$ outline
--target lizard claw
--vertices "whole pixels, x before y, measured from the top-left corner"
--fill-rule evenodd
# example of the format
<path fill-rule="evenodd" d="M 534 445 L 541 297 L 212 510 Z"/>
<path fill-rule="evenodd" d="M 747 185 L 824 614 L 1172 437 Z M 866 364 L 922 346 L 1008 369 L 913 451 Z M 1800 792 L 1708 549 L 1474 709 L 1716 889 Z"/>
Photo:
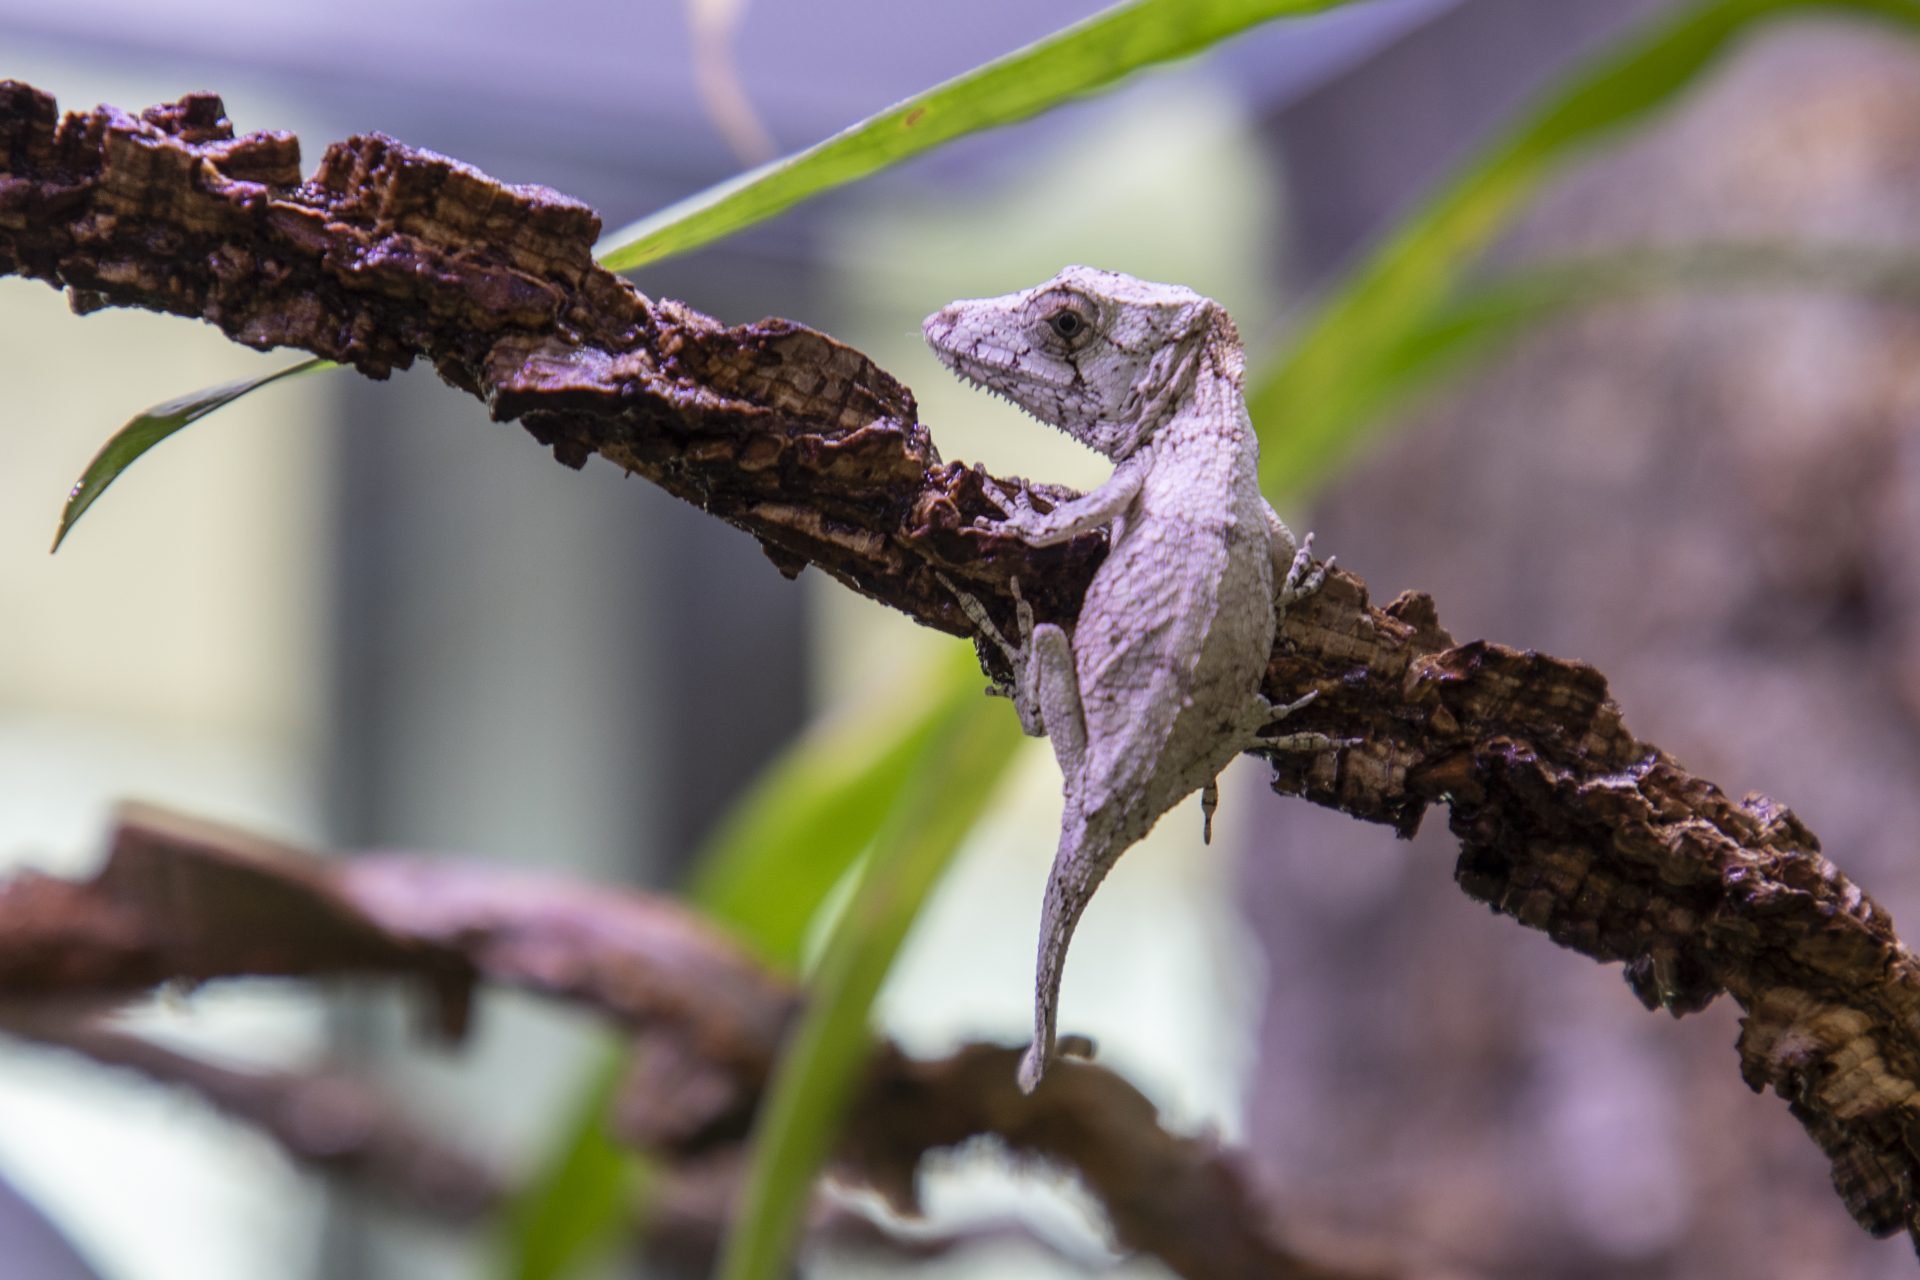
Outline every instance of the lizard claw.
<path fill-rule="evenodd" d="M 1305 731 L 1271 738 L 1256 739 L 1254 746 L 1275 751 L 1312 753 L 1350 748 L 1365 744 L 1365 738 L 1336 738 L 1319 732 Z"/>
<path fill-rule="evenodd" d="M 1266 713 L 1264 722 L 1251 738 L 1252 748 L 1270 751 L 1315 753 L 1358 746 L 1364 743 L 1364 738 L 1338 738 L 1316 731 L 1302 731 L 1270 737 L 1259 736 L 1260 730 L 1271 727 L 1316 699 L 1320 691 L 1314 688 L 1301 697 L 1285 704 L 1269 704 L 1262 697 Z"/>
<path fill-rule="evenodd" d="M 1324 583 L 1327 572 L 1335 562 L 1333 556 L 1316 565 L 1311 554 L 1314 535 L 1310 531 L 1302 539 L 1280 589 L 1280 605 L 1283 610 L 1320 589 Z"/>
<path fill-rule="evenodd" d="M 1002 512 L 1001 519 L 996 520 L 986 517 L 976 517 L 974 527 L 1025 536 L 1041 517 L 1033 504 L 1030 488 L 1025 480 L 1020 480 L 1012 497 L 993 480 L 983 477 L 981 483 L 982 494 Z"/>
<path fill-rule="evenodd" d="M 1257 692 L 1247 705 L 1238 726 L 1242 750 L 1315 752 L 1359 745 L 1364 740 L 1335 738 L 1319 732 L 1307 731 L 1270 737 L 1262 736 L 1264 732 L 1316 700 L 1320 691 L 1312 688 L 1302 696 L 1286 703 L 1275 704 Z M 1211 813 L 1206 813 L 1207 825 L 1211 825 Z M 1207 797 L 1203 788 L 1203 814 Z"/>
<path fill-rule="evenodd" d="M 1014 518 L 1022 506 L 1030 506 L 1024 481 L 1021 482 L 1015 497 L 1010 498 L 1002 487 L 991 478 L 982 475 L 980 483 L 982 495 L 1001 512 L 1003 518 Z"/>
<path fill-rule="evenodd" d="M 1265 730 L 1282 721 L 1314 701 L 1319 695 L 1319 689 L 1310 689 L 1304 695 L 1289 702 L 1277 704 L 1256 692 L 1246 708 L 1241 723 L 1241 735 L 1251 739 L 1258 745 L 1265 745 L 1267 741 L 1258 736 Z"/>

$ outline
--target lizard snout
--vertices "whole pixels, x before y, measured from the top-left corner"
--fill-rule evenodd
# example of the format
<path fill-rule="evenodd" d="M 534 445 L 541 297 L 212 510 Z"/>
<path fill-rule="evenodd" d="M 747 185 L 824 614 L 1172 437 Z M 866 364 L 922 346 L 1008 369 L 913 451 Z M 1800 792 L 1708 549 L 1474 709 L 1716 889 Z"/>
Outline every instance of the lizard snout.
<path fill-rule="evenodd" d="M 937 349 L 943 347 L 945 339 L 950 336 L 956 325 L 959 317 L 957 307 L 949 306 L 937 311 L 926 317 L 922 326 L 923 335 L 928 343 Z"/>

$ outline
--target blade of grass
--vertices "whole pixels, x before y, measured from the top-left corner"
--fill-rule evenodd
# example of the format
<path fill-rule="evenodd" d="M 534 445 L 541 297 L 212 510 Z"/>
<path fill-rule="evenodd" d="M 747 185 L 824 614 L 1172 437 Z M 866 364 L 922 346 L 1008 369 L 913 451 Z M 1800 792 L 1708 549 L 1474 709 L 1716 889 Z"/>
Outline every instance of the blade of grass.
<path fill-rule="evenodd" d="M 975 132 L 1024 120 L 1072 98 L 1096 92 L 1147 66 L 1188 56 L 1259 23 L 1278 18 L 1309 15 L 1355 2 L 1351 0 L 1135 0 L 1117 5 L 900 102 L 811 147 L 711 187 L 615 232 L 597 253 L 603 266 L 621 272 L 701 246 L 774 216 L 807 199 Z"/>
<path fill-rule="evenodd" d="M 1375 416 L 1496 354 L 1502 347 L 1576 311 L 1690 291 L 1749 292 L 1791 289 L 1838 291 L 1894 304 L 1920 305 L 1920 255 L 1904 249 L 1869 246 L 1723 243 L 1633 250 L 1530 264 L 1472 283 L 1428 316 L 1378 363 L 1365 396 L 1350 401 L 1357 419 Z"/>
<path fill-rule="evenodd" d="M 836 922 L 810 987 L 807 1007 L 788 1042 L 756 1121 L 750 1167 L 737 1216 L 724 1247 L 719 1274 L 723 1280 L 770 1280 L 784 1274 L 800 1231 L 818 1173 L 831 1148 L 870 1046 L 869 1012 L 899 948 L 1021 741 L 1014 717 L 986 699 L 976 699 L 949 713 L 893 805 L 843 916 Z"/>
<path fill-rule="evenodd" d="M 1562 166 L 1669 105 L 1738 40 L 1763 22 L 1793 14 L 1835 13 L 1877 19 L 1920 30 L 1920 7 L 1911 0 L 1711 0 L 1653 20 L 1562 79 L 1418 209 L 1326 300 L 1254 387 L 1248 406 L 1262 438 L 1262 484 L 1271 498 L 1282 499 L 1316 487 L 1358 440 L 1383 406 L 1378 381 L 1404 354 L 1402 346 L 1445 301 L 1479 254 Z"/>
<path fill-rule="evenodd" d="M 781 754 L 727 816 L 698 857 L 687 894 L 696 905 L 729 928 L 767 963 L 786 972 L 797 972 L 808 928 L 825 900 L 877 834 L 893 801 L 938 731 L 960 706 L 982 701 L 982 676 L 970 651 L 956 645 L 953 658 L 921 676 L 905 698 L 891 691 L 850 714 L 820 722 Z"/>
<path fill-rule="evenodd" d="M 630 1220 L 645 1190 L 648 1162 L 613 1142 L 605 1126 L 628 1060 L 624 1048 L 611 1042 L 602 1049 L 578 1093 L 567 1141 L 556 1149 L 546 1164 L 507 1212 L 507 1227 L 512 1242 L 510 1274 L 518 1280 L 556 1280 L 607 1255 L 616 1244 L 618 1226 Z"/>
<path fill-rule="evenodd" d="M 196 391 L 185 396 L 152 407 L 127 422 L 98 451 L 68 495 L 50 551 L 57 551 L 76 523 L 126 468 L 158 443 L 200 419 L 267 385 L 318 369 L 334 367 L 332 362 L 314 358 L 262 375 Z"/>
<path fill-rule="evenodd" d="M 943 731 L 965 709 L 992 703 L 981 695 L 981 675 L 970 650 L 955 645 L 953 659 L 936 666 L 904 696 L 893 690 L 801 737 L 764 771 L 698 855 L 689 893 L 691 901 L 727 925 L 767 963 L 785 972 L 797 972 L 808 927 L 833 890 L 868 848 Z M 543 1171 L 528 1188 L 506 1223 L 501 1272 L 515 1280 L 551 1280 L 607 1253 L 643 1209 L 645 1160 L 609 1147 L 604 1124 L 626 1051 L 610 1044 L 586 1087 L 584 1098 Z"/>

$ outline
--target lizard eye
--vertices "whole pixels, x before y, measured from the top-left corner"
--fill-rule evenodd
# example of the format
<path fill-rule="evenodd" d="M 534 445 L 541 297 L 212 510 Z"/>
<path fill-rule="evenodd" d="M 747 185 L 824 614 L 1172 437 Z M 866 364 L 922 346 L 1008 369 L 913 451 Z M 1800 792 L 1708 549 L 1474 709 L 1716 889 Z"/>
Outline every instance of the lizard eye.
<path fill-rule="evenodd" d="M 1080 336 L 1088 326 L 1087 321 L 1073 308 L 1064 308 L 1055 313 L 1048 321 L 1050 328 L 1061 339 L 1070 341 Z"/>

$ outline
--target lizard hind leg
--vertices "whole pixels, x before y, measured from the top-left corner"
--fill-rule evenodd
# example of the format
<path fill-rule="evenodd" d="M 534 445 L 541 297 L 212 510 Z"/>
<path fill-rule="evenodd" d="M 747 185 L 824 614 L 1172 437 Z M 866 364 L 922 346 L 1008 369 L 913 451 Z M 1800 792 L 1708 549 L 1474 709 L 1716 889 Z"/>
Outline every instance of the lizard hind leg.
<path fill-rule="evenodd" d="M 1041 624 L 1032 628 L 1028 651 L 1028 667 L 1023 677 L 1028 689 L 1028 697 L 1037 703 L 1066 785 L 1071 790 L 1082 771 L 1087 743 L 1084 711 L 1073 654 L 1066 633 L 1057 625 Z"/>
<path fill-rule="evenodd" d="M 1307 731 L 1264 737 L 1264 731 L 1281 722 L 1316 699 L 1319 690 L 1310 690 L 1305 695 L 1288 703 L 1275 704 L 1256 692 L 1244 709 L 1237 730 L 1240 751 L 1260 750 L 1274 752 L 1317 752 L 1361 745 L 1363 738 L 1336 738 L 1319 732 Z"/>
<path fill-rule="evenodd" d="M 1059 996 L 1068 947 L 1079 920 L 1114 860 L 1106 854 L 1107 842 L 1090 836 L 1086 821 L 1074 814 L 1070 803 L 1044 899 L 1037 962 L 1033 1040 L 1019 1066 L 1017 1081 L 1024 1094 L 1034 1092 L 1055 1053 Z"/>

